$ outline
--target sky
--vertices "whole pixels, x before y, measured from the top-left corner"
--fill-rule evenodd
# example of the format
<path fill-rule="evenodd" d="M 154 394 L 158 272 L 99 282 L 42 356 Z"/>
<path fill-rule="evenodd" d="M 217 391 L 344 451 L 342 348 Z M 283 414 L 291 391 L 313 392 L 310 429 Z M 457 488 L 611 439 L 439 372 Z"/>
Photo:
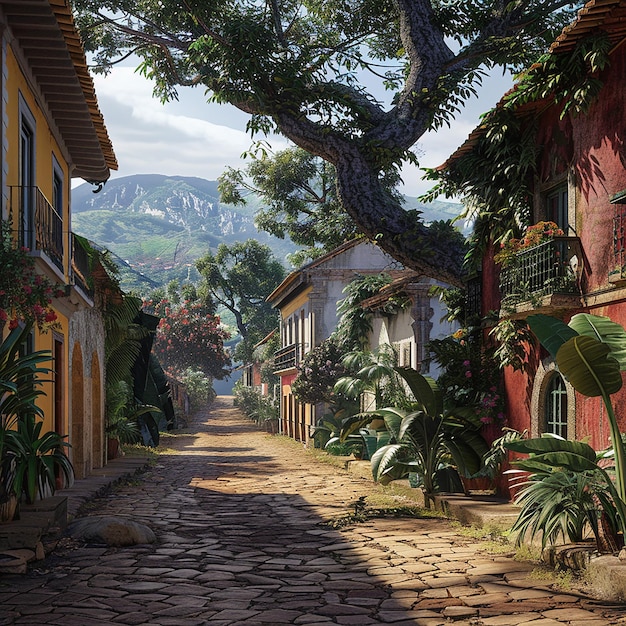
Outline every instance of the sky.
<path fill-rule="evenodd" d="M 164 104 L 152 96 L 152 86 L 149 80 L 141 76 L 131 66 L 115 67 L 108 76 L 96 75 L 94 79 L 99 104 L 119 165 L 118 171 L 112 173 L 112 178 L 138 174 L 155 174 L 193 176 L 214 180 L 228 167 L 241 168 L 247 164 L 241 155 L 251 147 L 251 138 L 245 131 L 248 116 L 229 105 L 209 104 L 202 88 L 180 88 L 178 101 Z M 420 164 L 425 167 L 433 167 L 441 164 L 467 137 L 480 121 L 480 115 L 494 106 L 511 85 L 511 80 L 496 73 L 487 79 L 480 92 L 480 98 L 469 101 L 463 112 L 450 128 L 446 127 L 424 136 L 417 146 Z M 420 169 L 410 166 L 403 170 L 403 194 L 410 196 L 417 196 L 427 191 L 433 183 L 421 180 Z M 272 149 L 279 150 L 288 146 L 286 140 L 279 138 L 272 141 Z"/>

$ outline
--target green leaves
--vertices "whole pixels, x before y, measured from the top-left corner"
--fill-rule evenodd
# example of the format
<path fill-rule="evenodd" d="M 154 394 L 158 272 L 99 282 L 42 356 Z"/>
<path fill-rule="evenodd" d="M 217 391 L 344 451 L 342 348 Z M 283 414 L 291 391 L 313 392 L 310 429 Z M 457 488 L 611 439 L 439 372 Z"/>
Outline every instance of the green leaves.
<path fill-rule="evenodd" d="M 555 359 L 559 369 L 577 391 L 589 397 L 595 397 L 614 393 L 622 387 L 620 369 L 626 369 L 626 332 L 620 325 L 613 322 L 608 318 L 586 314 L 580 314 L 573 317 L 569 325 L 554 317 L 539 314 L 529 316 L 527 322 L 541 343 Z"/>
<path fill-rule="evenodd" d="M 527 323 L 545 349 L 555 358 L 560 347 L 571 338 L 578 335 L 577 331 L 572 328 L 557 318 L 541 314 L 528 316 Z"/>
<path fill-rule="evenodd" d="M 443 412 L 443 394 L 441 390 L 434 379 L 423 375 L 411 368 L 407 367 L 395 367 L 396 372 L 405 380 L 418 403 L 422 405 L 424 412 L 435 417 Z"/>
<path fill-rule="evenodd" d="M 569 323 L 569 327 L 581 335 L 593 337 L 609 346 L 611 350 L 610 355 L 617 360 L 622 371 L 626 370 L 626 330 L 620 325 L 605 317 L 582 313 L 573 316 Z"/>
<path fill-rule="evenodd" d="M 556 361 L 559 369 L 577 391 L 588 397 L 595 397 L 616 392 L 623 386 L 618 362 L 610 356 L 610 347 L 591 337 L 577 336 L 569 340 L 558 351 Z"/>

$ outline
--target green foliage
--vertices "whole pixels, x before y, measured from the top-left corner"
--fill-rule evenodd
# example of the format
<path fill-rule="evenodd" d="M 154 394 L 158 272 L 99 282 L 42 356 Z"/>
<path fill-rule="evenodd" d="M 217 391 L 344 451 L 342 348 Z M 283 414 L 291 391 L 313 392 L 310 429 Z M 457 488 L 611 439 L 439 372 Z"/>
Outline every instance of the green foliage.
<path fill-rule="evenodd" d="M 410 406 L 412 400 L 407 397 L 406 390 L 397 371 L 397 355 L 392 345 L 382 344 L 374 351 L 357 351 L 350 352 L 343 357 L 342 362 L 349 372 L 356 372 L 338 379 L 334 387 L 334 392 L 344 398 L 358 402 L 366 399 L 361 397 L 364 393 L 372 396 L 373 406 L 377 409 L 387 406 L 397 406 L 403 408 Z M 367 414 L 361 416 L 362 423 L 359 427 L 368 423 Z M 356 422 L 352 427 L 356 429 Z"/>
<path fill-rule="evenodd" d="M 53 431 L 42 432 L 44 422 L 33 413 L 27 413 L 18 420 L 17 429 L 12 438 L 12 448 L 15 455 L 15 475 L 13 488 L 18 495 L 23 493 L 28 503 L 33 503 L 36 499 L 46 497 L 55 493 L 56 487 L 56 476 L 57 470 L 62 478 L 65 486 L 71 486 L 74 478 L 73 468 L 64 451 L 70 447 L 63 436 Z"/>
<path fill-rule="evenodd" d="M 383 483 L 417 472 L 427 504 L 439 490 L 462 490 L 458 475 L 471 476 L 481 471 L 483 456 L 489 449 L 479 432 L 480 424 L 462 410 L 443 410 L 443 393 L 435 381 L 408 368 L 397 368 L 397 372 L 404 379 L 414 398 L 413 405 L 409 411 L 390 407 L 370 412 L 383 418 L 392 438 L 396 442 L 380 448 L 371 458 L 374 479 Z"/>
<path fill-rule="evenodd" d="M 256 423 L 261 426 L 266 426 L 271 422 L 277 422 L 279 419 L 279 407 L 278 402 L 274 397 L 263 395 L 259 390 L 249 387 L 245 387 L 238 383 L 234 388 L 234 404 L 243 411 L 245 415 Z"/>
<path fill-rule="evenodd" d="M 245 242 L 239 242 L 229 246 L 221 244 L 214 255 L 210 252 L 196 262 L 196 266 L 202 277 L 203 282 L 199 292 L 208 295 L 231 312 L 235 317 L 237 328 L 243 340 L 242 345 L 235 354 L 236 358 L 244 362 L 251 362 L 255 345 L 276 327 L 276 315 L 270 304 L 266 300 L 268 295 L 278 286 L 285 276 L 285 270 L 281 263 L 275 258 L 270 247 L 262 244 L 255 240 L 250 239 Z"/>
<path fill-rule="evenodd" d="M 568 336 L 567 325 L 559 320 L 545 316 L 535 315 L 529 316 L 528 323 L 542 343 L 550 337 L 551 349 L 556 352 L 555 359 L 560 371 L 579 392 L 590 397 L 601 396 L 607 413 L 615 455 L 617 490 L 621 499 L 626 501 L 626 453 L 616 417 L 609 396 L 622 388 L 621 367 L 620 362 L 612 354 L 622 359 L 626 342 L 626 334 L 616 330 L 617 325 L 606 318 L 584 314 L 579 314 L 574 322 L 579 331 L 587 334 Z M 556 344 L 551 340 L 555 337 L 559 338 Z M 569 329 L 573 330 L 570 322 Z"/>
<path fill-rule="evenodd" d="M 494 349 L 484 345 L 482 327 L 478 325 L 460 329 L 451 336 L 440 339 L 434 339 L 429 342 L 429 348 L 433 356 L 433 360 L 440 365 L 441 371 L 437 383 L 442 390 L 445 403 L 448 407 L 466 407 L 484 424 L 501 423 L 505 420 L 501 365 L 496 358 Z"/>
<path fill-rule="evenodd" d="M 473 217 L 475 225 L 466 262 L 471 269 L 477 266 L 488 242 L 505 243 L 510 239 L 519 237 L 522 229 L 531 223 L 531 189 L 539 160 L 540 147 L 536 139 L 536 117 L 533 109 L 524 114 L 522 106 L 534 102 L 549 101 L 560 108 L 561 116 L 585 113 L 598 95 L 602 85 L 596 73 L 607 65 L 610 48 L 609 38 L 603 32 L 582 39 L 571 52 L 562 53 L 558 50 L 543 56 L 518 78 L 515 88 L 505 95 L 498 105 L 483 117 L 480 136 L 469 151 L 450 162 L 444 170 L 428 170 L 428 176 L 438 184 L 423 199 L 446 195 L 463 197 L 466 210 L 465 217 Z"/>
<path fill-rule="evenodd" d="M 509 442 L 505 447 L 530 454 L 529 459 L 515 462 L 515 467 L 532 472 L 530 482 L 520 496 L 522 511 L 516 525 L 518 529 L 533 534 L 541 530 L 546 533 L 546 541 L 554 541 L 557 536 L 576 537 L 585 524 L 589 524 L 599 542 L 597 511 L 601 511 L 604 519 L 612 526 L 613 533 L 626 531 L 626 458 L 622 436 L 609 396 L 622 388 L 621 369 L 624 362 L 626 335 L 623 328 L 607 318 L 585 314 L 575 315 L 568 325 L 557 319 L 542 315 L 529 315 L 528 324 L 541 342 L 553 354 L 559 370 L 578 392 L 589 397 L 602 397 L 610 428 L 613 447 L 615 486 L 612 478 L 598 461 L 607 458 L 606 454 L 597 454 L 587 443 L 567 441 L 552 436 L 525 441 Z"/>
<path fill-rule="evenodd" d="M 216 395 L 211 378 L 207 376 L 203 371 L 191 368 L 188 368 L 182 372 L 181 380 L 185 386 L 189 399 L 190 403 L 193 408 L 198 408 L 206 405 L 215 399 Z"/>
<path fill-rule="evenodd" d="M 158 410 L 155 406 L 143 406 L 139 404 L 134 396 L 132 388 L 126 381 L 120 380 L 113 384 L 108 384 L 106 390 L 107 421 L 105 431 L 109 438 L 116 439 L 121 443 L 129 444 L 138 442 L 140 438 L 140 430 L 138 422 L 139 416 Z"/>
<path fill-rule="evenodd" d="M 518 532 L 518 543 L 542 533 L 542 546 L 554 543 L 559 539 L 566 541 L 581 541 L 589 529 L 593 533 L 600 548 L 604 543 L 604 537 L 600 530 L 600 517 L 607 523 L 613 537 L 624 531 L 626 506 L 613 484 L 612 478 L 603 466 L 610 454 L 604 452 L 597 454 L 587 443 L 567 440 L 551 435 L 546 435 L 537 439 L 509 441 L 504 447 L 530 455 L 527 459 L 514 461 L 513 465 L 520 470 L 532 472 L 515 501 L 523 507 L 511 531 Z"/>
<path fill-rule="evenodd" d="M 220 178 L 219 187 L 222 201 L 232 204 L 245 203 L 245 195 L 254 194 L 262 199 L 263 204 L 255 215 L 255 226 L 281 239 L 289 237 L 293 243 L 303 248 L 291 257 L 295 266 L 333 249 L 356 236 L 357 232 L 354 222 L 345 212 L 337 196 L 335 172 L 333 166 L 299 148 L 290 148 L 271 155 L 267 154 L 254 157 L 245 170 L 235 170 L 229 167 Z"/>
<path fill-rule="evenodd" d="M 231 104 L 250 115 L 247 130 L 253 135 L 277 131 L 297 145 L 335 166 L 340 201 L 360 230 L 408 265 L 458 271 L 458 263 L 428 230 L 388 192 L 387 176 L 397 175 L 403 163 L 417 161 L 411 148 L 427 130 L 447 124 L 482 82 L 483 69 L 497 65 L 521 67 L 534 57 L 573 15 L 560 0 L 508 3 L 505 10 L 490 4 L 433 1 L 414 4 L 370 2 L 309 1 L 304 5 L 282 0 L 268 4 L 233 0 L 217 3 L 186 3 L 182 8 L 178 1 L 75 0 L 73 4 L 86 47 L 103 70 L 131 53 L 139 57 L 139 71 L 155 83 L 155 95 L 163 100 L 175 99 L 178 86 L 194 84 L 206 88 L 210 101 Z M 385 89 L 389 96 L 380 101 Z"/>
<path fill-rule="evenodd" d="M 364 350 L 368 344 L 368 334 L 372 329 L 372 311 L 360 305 L 364 300 L 379 293 L 382 288 L 391 283 L 391 276 L 385 273 L 359 275 L 347 284 L 342 291 L 347 295 L 337 302 L 337 312 L 339 320 L 333 335 L 343 347 L 344 351 L 357 350 Z M 390 310 L 401 308 L 406 302 L 393 301 L 388 305 Z"/>
<path fill-rule="evenodd" d="M 44 393 L 41 387 L 43 376 L 50 374 L 50 368 L 42 364 L 51 362 L 51 354 L 45 350 L 26 354 L 20 354 L 32 330 L 32 325 L 14 328 L 0 343 L 0 504 L 6 502 L 12 494 L 21 495 L 25 472 L 24 467 L 28 450 L 27 444 L 18 433 L 20 421 L 26 419 L 30 415 L 38 419 L 43 418 L 42 409 L 36 405 L 37 398 Z"/>
<path fill-rule="evenodd" d="M 4 502 L 12 493 L 32 503 L 37 498 L 53 494 L 56 487 L 56 475 L 57 469 L 67 485 L 73 482 L 73 468 L 64 451 L 70 447 L 63 436 L 53 431 L 43 432 L 43 413 L 36 403 L 38 397 L 42 395 L 43 376 L 50 375 L 51 369 L 43 364 L 51 362 L 51 354 L 45 350 L 22 355 L 20 351 L 25 345 L 32 329 L 31 324 L 13 329 L 0 345 L 0 502 Z"/>

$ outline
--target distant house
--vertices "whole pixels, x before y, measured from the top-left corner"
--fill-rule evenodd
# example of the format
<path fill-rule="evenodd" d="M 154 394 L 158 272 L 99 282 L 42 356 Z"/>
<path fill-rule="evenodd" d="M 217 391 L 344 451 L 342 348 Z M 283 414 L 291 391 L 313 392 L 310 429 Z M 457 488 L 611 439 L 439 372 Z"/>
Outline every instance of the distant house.
<path fill-rule="evenodd" d="M 401 291 L 411 303 L 390 317 L 376 316 L 370 342 L 372 349 L 383 343 L 390 343 L 399 349 L 400 363 L 434 374 L 425 346 L 434 333 L 446 334 L 448 330 L 439 325 L 440 314 L 438 298 L 429 296 L 428 290 L 437 280 L 419 276 L 414 272 L 405 270 L 400 264 L 374 244 L 364 239 L 356 239 L 341 246 L 289 275 L 267 299 L 280 313 L 280 327 L 281 347 L 275 358 L 275 369 L 281 380 L 280 388 L 281 426 L 283 433 L 305 443 L 309 442 L 311 428 L 319 417 L 318 412 L 322 407 L 297 402 L 290 388 L 298 373 L 297 368 L 307 353 L 331 335 L 338 323 L 337 302 L 346 296 L 342 291 L 355 277 L 371 274 L 388 273 L 395 281 L 367 304 L 375 309 L 378 305 Z"/>
<path fill-rule="evenodd" d="M 446 321 L 446 308 L 437 295 L 433 295 L 432 288 L 436 286 L 447 288 L 448 284 L 433 277 L 423 276 L 412 270 L 403 270 L 389 285 L 381 289 L 378 294 L 362 302 L 362 306 L 374 312 L 373 328 L 369 336 L 369 345 L 371 350 L 375 350 L 379 345 L 388 344 L 394 346 L 398 357 L 398 365 L 410 367 L 437 380 L 439 373 L 439 366 L 431 360 L 428 344 L 432 339 L 442 339 L 450 335 L 458 329 L 458 324 Z M 391 313 L 387 306 L 391 300 L 406 300 L 406 305 L 392 308 Z"/>
<path fill-rule="evenodd" d="M 75 27 L 69 3 L 57 0 L 0 0 L 0 24 L 2 28 L 1 88 L 2 108 L 1 187 L 3 220 L 11 219 L 15 238 L 36 257 L 37 271 L 63 287 L 64 295 L 53 300 L 52 306 L 57 315 L 58 329 L 44 334 L 34 331 L 32 349 L 51 351 L 53 376 L 44 386 L 45 396 L 40 400 L 45 416 L 44 430 L 53 430 L 69 437 L 71 459 L 79 479 L 105 463 L 104 418 L 104 330 L 100 313 L 95 309 L 87 256 L 84 248 L 71 231 L 71 178 L 79 177 L 96 184 L 104 183 L 117 165 L 97 102 L 80 37 Z"/>
<path fill-rule="evenodd" d="M 533 129 L 536 155 L 528 200 L 532 223 L 554 221 L 564 234 L 517 252 L 516 261 L 511 267 L 494 264 L 493 250 L 488 247 L 482 263 L 482 313 L 499 308 L 501 318 L 522 319 L 535 312 L 555 315 L 567 321 L 576 313 L 585 312 L 608 317 L 622 325 L 626 325 L 626 126 L 624 122 L 626 107 L 626 0 L 592 0 L 585 5 L 574 24 L 564 30 L 550 50 L 554 55 L 573 55 L 580 44 L 592 37 L 607 36 L 610 50 L 609 64 L 592 77 L 600 81 L 601 88 L 587 112 L 573 115 L 551 97 L 526 103 L 514 110 L 522 129 Z M 561 375 L 552 359 L 543 350 L 530 353 L 527 371 L 505 370 L 508 425 L 519 430 L 528 429 L 533 437 L 549 431 L 570 439 L 588 438 L 597 449 L 609 446 L 609 432 L 600 399 L 583 397 Z M 454 168 L 460 160 L 480 149 L 485 130 L 480 126 L 450 159 L 445 167 Z M 622 430 L 626 429 L 626 389 L 614 396 L 617 416 L 621 416 Z"/>

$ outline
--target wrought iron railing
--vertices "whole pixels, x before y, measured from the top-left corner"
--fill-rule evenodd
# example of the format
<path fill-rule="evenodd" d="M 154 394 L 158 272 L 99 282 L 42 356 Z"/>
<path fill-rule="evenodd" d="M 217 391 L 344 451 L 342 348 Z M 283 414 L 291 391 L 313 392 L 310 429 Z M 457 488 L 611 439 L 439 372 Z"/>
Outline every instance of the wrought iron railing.
<path fill-rule="evenodd" d="M 482 314 L 481 298 L 482 300 L 482 278 L 481 273 L 477 275 L 473 276 L 466 281 L 466 316 L 471 317 L 478 316 L 479 318 Z"/>
<path fill-rule="evenodd" d="M 73 282 L 89 297 L 93 297 L 94 293 L 92 284 L 90 263 L 88 254 L 74 233 L 71 233 L 72 255 L 71 265 Z"/>
<path fill-rule="evenodd" d="M 298 363 L 299 349 L 299 344 L 292 344 L 282 348 L 277 351 L 274 358 L 274 371 L 280 371 L 295 368 Z"/>
<path fill-rule="evenodd" d="M 45 253 L 55 266 L 63 272 L 63 220 L 38 187 L 11 186 L 9 211 L 14 231 L 17 233 L 19 244 L 32 250 Z"/>
<path fill-rule="evenodd" d="M 533 247 L 519 252 L 500 273 L 500 290 L 504 303 L 514 303 L 551 294 L 579 294 L 583 265 L 582 248 L 578 237 L 558 237 Z"/>

